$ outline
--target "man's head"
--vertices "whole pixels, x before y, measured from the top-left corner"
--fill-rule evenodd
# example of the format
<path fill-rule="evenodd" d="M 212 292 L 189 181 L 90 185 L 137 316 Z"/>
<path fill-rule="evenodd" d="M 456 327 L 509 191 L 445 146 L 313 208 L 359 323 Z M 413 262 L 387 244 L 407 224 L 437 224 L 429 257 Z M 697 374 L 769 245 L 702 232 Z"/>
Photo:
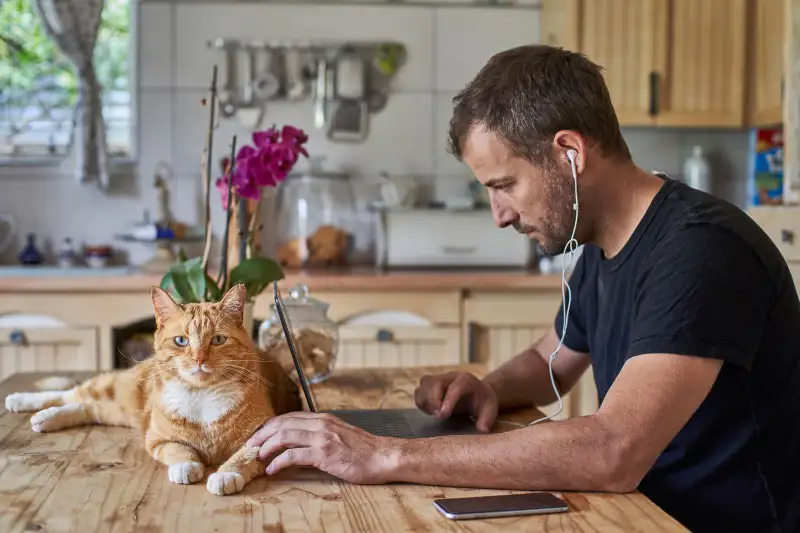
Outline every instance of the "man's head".
<path fill-rule="evenodd" d="M 510 49 L 493 56 L 470 83 L 454 99 L 454 110 L 449 133 L 450 152 L 469 166 L 480 182 L 488 188 L 494 217 L 500 227 L 511 226 L 537 240 L 547 254 L 560 253 L 570 238 L 574 220 L 573 204 L 575 199 L 570 163 L 566 155 L 568 149 L 577 150 L 576 162 L 581 178 L 592 172 L 592 164 L 602 158 L 629 162 L 631 157 L 620 131 L 619 125 L 600 67 L 580 54 L 544 45 L 530 45 Z M 578 179 L 579 193 L 582 180 Z"/>

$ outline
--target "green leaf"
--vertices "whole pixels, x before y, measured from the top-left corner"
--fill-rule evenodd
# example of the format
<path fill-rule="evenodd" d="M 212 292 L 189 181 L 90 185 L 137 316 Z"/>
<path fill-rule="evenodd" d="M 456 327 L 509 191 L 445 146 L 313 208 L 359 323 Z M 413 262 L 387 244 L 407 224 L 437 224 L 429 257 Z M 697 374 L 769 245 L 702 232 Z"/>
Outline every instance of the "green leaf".
<path fill-rule="evenodd" d="M 278 263 L 271 259 L 259 257 L 244 260 L 233 269 L 230 276 L 229 286 L 233 286 L 239 283 L 245 284 L 247 298 L 252 299 L 259 294 L 271 283 L 278 280 L 283 279 L 284 275 L 283 271 Z"/>
<path fill-rule="evenodd" d="M 206 288 L 208 292 L 208 297 L 210 301 L 215 302 L 220 301 L 223 295 L 223 291 L 221 289 L 217 284 L 210 276 L 206 275 Z"/>
<path fill-rule="evenodd" d="M 206 276 L 202 268 L 202 258 L 198 257 L 174 265 L 168 270 L 172 275 L 172 279 L 179 297 L 186 303 L 196 303 L 205 301 L 206 289 Z"/>
<path fill-rule="evenodd" d="M 188 257 L 187 257 L 183 247 L 179 247 L 177 257 L 178 255 L 178 262 L 181 263 L 186 262 L 188 261 Z"/>
<path fill-rule="evenodd" d="M 160 284 L 160 288 L 164 290 L 180 304 L 185 303 L 177 292 L 174 281 L 173 276 L 171 272 L 167 272 L 163 277 Z"/>

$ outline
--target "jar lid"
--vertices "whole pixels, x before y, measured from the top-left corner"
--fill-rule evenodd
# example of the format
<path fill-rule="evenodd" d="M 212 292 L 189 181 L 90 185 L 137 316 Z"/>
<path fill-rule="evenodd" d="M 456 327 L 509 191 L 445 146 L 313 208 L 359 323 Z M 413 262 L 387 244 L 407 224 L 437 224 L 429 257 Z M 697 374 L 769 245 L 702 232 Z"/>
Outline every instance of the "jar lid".
<path fill-rule="evenodd" d="M 307 286 L 303 284 L 297 284 L 289 292 L 288 297 L 283 298 L 283 302 L 290 316 L 290 321 L 292 316 L 298 317 L 299 314 L 303 319 L 308 319 L 313 316 L 323 319 L 327 316 L 327 311 L 329 307 L 328 303 L 318 300 L 309 296 L 309 290 Z M 274 302 L 272 305 L 274 311 Z"/>

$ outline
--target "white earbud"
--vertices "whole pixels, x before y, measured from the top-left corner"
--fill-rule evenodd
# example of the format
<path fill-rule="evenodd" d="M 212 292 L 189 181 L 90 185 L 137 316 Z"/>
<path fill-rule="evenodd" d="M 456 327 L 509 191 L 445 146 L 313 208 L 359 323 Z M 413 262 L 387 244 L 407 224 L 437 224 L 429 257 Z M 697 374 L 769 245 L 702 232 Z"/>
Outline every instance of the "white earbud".
<path fill-rule="evenodd" d="M 578 210 L 577 187 L 577 166 L 576 168 L 577 151 L 574 149 L 567 149 L 567 156 L 569 160 L 571 165 L 572 175 L 574 181 L 575 189 L 575 202 L 572 207 L 577 211 Z"/>
<path fill-rule="evenodd" d="M 576 163 L 577 155 L 577 151 L 573 149 L 569 149 L 567 152 L 567 156 L 573 166 L 574 167 Z"/>

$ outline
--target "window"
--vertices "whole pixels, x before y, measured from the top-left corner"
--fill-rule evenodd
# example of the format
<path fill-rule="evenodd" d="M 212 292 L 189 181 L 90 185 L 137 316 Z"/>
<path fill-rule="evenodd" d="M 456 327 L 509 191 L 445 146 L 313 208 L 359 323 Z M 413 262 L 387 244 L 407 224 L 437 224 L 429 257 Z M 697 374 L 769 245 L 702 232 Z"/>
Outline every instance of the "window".
<path fill-rule="evenodd" d="M 33 0 L 0 0 L 0 163 L 10 163 L 47 160 L 58 161 L 68 152 L 73 130 L 73 110 L 78 98 L 77 80 L 70 62 L 62 57 L 57 47 L 48 37 L 40 23 Z M 103 88 L 103 102 L 109 157 L 127 159 L 132 156 L 132 96 L 130 79 L 131 59 L 131 0 L 106 0 L 95 51 L 95 67 L 99 81 Z"/>

